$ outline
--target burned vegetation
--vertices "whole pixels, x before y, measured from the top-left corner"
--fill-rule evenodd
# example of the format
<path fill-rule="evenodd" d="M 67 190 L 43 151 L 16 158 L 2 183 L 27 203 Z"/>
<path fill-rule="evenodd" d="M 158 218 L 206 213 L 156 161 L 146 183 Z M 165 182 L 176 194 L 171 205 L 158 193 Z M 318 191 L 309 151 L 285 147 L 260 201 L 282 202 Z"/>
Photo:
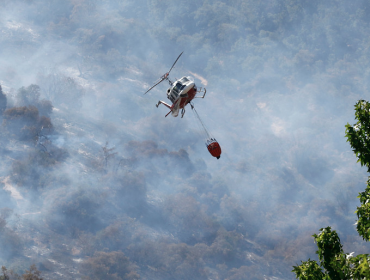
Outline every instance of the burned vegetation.
<path fill-rule="evenodd" d="M 46 186 L 50 183 L 49 177 L 50 171 L 54 168 L 67 157 L 67 151 L 59 148 L 53 144 L 52 138 L 57 134 L 51 121 L 51 117 L 53 106 L 50 101 L 44 99 L 40 101 L 40 88 L 36 85 L 30 85 L 19 89 L 13 102 L 14 106 L 5 108 L 2 113 L 2 119 L 1 130 L 3 143 L 7 142 L 8 153 L 11 158 L 11 181 L 18 186 L 26 186 L 32 189 L 42 188 Z"/>

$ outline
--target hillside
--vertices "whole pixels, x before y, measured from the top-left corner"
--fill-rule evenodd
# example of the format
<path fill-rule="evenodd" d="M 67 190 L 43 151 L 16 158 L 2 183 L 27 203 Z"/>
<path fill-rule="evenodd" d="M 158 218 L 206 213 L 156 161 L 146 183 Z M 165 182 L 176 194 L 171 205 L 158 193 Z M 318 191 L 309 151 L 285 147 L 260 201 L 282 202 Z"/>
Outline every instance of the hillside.
<path fill-rule="evenodd" d="M 355 231 L 357 194 L 365 188 L 366 172 L 358 164 L 344 136 L 345 123 L 353 123 L 353 106 L 358 99 L 369 99 L 369 4 L 365 1 L 256 1 L 101 1 L 87 0 L 61 1 L 3 1 L 0 16 L 0 83 L 5 97 L 0 96 L 0 264 L 21 274 L 35 263 L 44 279 L 199 279 L 294 279 L 291 266 L 309 258 L 314 259 L 316 247 L 311 236 L 320 228 L 330 225 L 340 236 L 346 252 L 368 253 L 370 248 Z M 154 107 L 159 99 L 165 100 L 166 85 L 160 85 L 146 95 L 144 93 L 155 80 L 165 73 L 183 50 L 183 55 L 171 73 L 172 77 L 193 76 L 197 85 L 208 88 L 206 98 L 195 101 L 197 110 L 209 129 L 221 145 L 223 151 L 220 161 L 212 158 L 204 145 L 201 133 L 189 107 L 183 119 L 166 117 L 166 107 Z"/>

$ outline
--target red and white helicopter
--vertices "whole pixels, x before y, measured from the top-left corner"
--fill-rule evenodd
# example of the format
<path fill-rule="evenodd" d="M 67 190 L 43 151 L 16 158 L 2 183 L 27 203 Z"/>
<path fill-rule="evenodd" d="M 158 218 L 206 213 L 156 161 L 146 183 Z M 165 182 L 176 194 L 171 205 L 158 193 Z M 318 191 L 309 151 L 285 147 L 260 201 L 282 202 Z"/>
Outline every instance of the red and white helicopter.
<path fill-rule="evenodd" d="M 172 105 L 160 100 L 156 105 L 157 109 L 160 104 L 164 105 L 170 109 L 170 112 L 164 117 L 167 117 L 171 112 L 173 117 L 177 117 L 181 108 L 181 117 L 183 117 L 185 113 L 185 106 L 191 102 L 195 98 L 204 98 L 206 93 L 206 89 L 202 88 L 198 89 L 191 77 L 185 76 L 173 82 L 168 78 L 169 74 L 183 53 L 183 51 L 177 58 L 168 72 L 161 76 L 155 83 L 155 84 L 146 91 L 145 94 L 148 92 L 160 83 L 165 80 L 169 81 L 170 86 L 167 90 L 167 97 L 172 103 Z M 197 93 L 203 93 L 203 96 L 196 96 Z M 191 104 L 192 108 L 194 106 Z"/>
<path fill-rule="evenodd" d="M 166 118 L 171 112 L 173 117 L 177 117 L 181 108 L 181 117 L 183 117 L 185 113 L 185 106 L 190 103 L 192 109 L 195 115 L 203 127 L 204 131 L 206 135 L 206 144 L 207 148 L 211 155 L 219 159 L 221 154 L 221 148 L 219 144 L 216 139 L 211 136 L 205 127 L 194 107 L 191 101 L 195 98 L 204 98 L 206 94 L 206 89 L 202 88 L 198 89 L 191 77 L 185 76 L 173 82 L 168 78 L 169 74 L 183 53 L 183 51 L 177 58 L 168 72 L 161 76 L 155 83 L 155 84 L 146 91 L 145 94 L 148 92 L 160 83 L 165 80 L 169 81 L 170 86 L 167 90 L 167 97 L 172 103 L 172 105 L 160 100 L 156 105 L 157 108 L 161 104 L 162 104 L 169 108 L 170 112 L 166 114 Z M 203 95 L 198 97 L 196 93 L 203 93 Z"/>

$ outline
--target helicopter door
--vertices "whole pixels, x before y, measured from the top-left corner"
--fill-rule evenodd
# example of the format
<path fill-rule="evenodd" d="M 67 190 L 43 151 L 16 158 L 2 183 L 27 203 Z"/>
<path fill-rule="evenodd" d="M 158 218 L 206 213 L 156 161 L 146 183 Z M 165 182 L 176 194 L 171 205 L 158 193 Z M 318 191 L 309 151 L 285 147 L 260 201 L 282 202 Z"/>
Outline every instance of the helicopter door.
<path fill-rule="evenodd" d="M 179 93 L 181 89 L 182 84 L 178 82 L 177 82 L 175 86 L 172 89 L 168 97 L 172 102 L 173 103 L 175 102 L 178 97 Z"/>
<path fill-rule="evenodd" d="M 173 103 L 175 102 L 178 96 L 178 93 L 173 89 L 172 89 L 168 96 L 168 97 L 171 101 Z"/>

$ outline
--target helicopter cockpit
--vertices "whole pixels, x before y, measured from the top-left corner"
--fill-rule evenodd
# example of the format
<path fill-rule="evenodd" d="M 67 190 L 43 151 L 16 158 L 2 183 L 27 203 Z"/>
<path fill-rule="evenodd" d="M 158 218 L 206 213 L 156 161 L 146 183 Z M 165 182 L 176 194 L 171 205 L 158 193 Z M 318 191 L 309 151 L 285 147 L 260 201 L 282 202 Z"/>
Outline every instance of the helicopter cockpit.
<path fill-rule="evenodd" d="M 180 81 L 177 81 L 173 87 L 168 89 L 167 92 L 168 99 L 170 99 L 173 104 L 178 97 L 180 93 L 186 86 L 186 85 L 181 83 L 181 79 Z"/>
<path fill-rule="evenodd" d="M 191 77 L 182 77 L 180 80 L 176 81 L 172 87 L 167 90 L 167 97 L 174 103 L 183 89 L 191 83 L 192 83 L 192 81 Z"/>

